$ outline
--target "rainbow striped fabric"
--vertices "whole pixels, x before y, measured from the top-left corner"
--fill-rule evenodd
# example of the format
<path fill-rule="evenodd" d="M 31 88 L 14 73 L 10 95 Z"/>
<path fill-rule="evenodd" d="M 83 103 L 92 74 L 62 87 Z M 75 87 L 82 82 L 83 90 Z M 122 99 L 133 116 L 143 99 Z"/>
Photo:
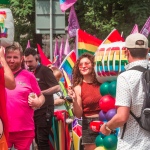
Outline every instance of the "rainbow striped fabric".
<path fill-rule="evenodd" d="M 63 68 L 62 70 L 65 81 L 65 88 L 68 89 L 70 85 L 71 86 L 72 85 L 70 80 L 67 74 L 64 70 Z"/>
<path fill-rule="evenodd" d="M 74 50 L 72 50 L 65 58 L 61 64 L 59 68 L 59 69 L 63 69 L 68 75 L 70 80 L 72 76 L 72 70 L 76 61 L 76 55 Z"/>
<path fill-rule="evenodd" d="M 78 28 L 76 37 L 77 39 L 77 43 L 76 41 L 77 47 L 77 55 L 78 57 L 82 55 L 82 54 L 86 52 L 91 54 L 94 55 L 94 54 L 98 48 L 99 46 L 102 42 L 103 41 L 99 39 L 94 36 L 91 35 L 80 29 L 79 30 Z"/>

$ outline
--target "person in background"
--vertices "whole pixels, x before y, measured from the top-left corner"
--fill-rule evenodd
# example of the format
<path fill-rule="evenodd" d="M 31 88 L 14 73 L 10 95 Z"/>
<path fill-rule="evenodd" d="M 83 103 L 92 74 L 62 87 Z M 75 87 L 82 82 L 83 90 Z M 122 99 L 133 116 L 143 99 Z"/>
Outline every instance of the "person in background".
<path fill-rule="evenodd" d="M 63 93 L 61 90 L 58 92 L 53 94 L 54 100 L 54 110 L 66 110 L 65 106 L 64 105 L 65 101 L 64 98 Z M 60 82 L 60 80 L 63 76 L 63 74 L 59 68 L 52 66 L 48 67 L 51 69 L 52 69 L 54 75 L 57 81 Z"/>
<path fill-rule="evenodd" d="M 0 148 L 1 150 L 6 149 L 8 149 L 7 141 L 8 139 L 8 118 L 6 108 L 6 95 L 5 86 L 8 89 L 13 90 L 16 86 L 16 85 L 15 81 L 14 76 L 5 59 L 4 53 L 5 49 L 5 48 L 1 46 L 0 49 L 0 93 L 1 91 L 0 98 Z"/>
<path fill-rule="evenodd" d="M 141 78 L 142 78 L 142 72 L 141 72 L 137 70 L 129 70 L 133 67 L 137 66 L 141 66 L 145 68 L 147 68 L 148 64 L 148 60 L 146 58 L 148 51 L 148 39 L 143 35 L 139 33 L 134 33 L 136 34 L 131 34 L 126 38 L 125 43 L 126 50 L 125 53 L 127 57 L 129 64 L 125 66 L 126 71 L 122 73 L 118 76 L 117 80 L 116 99 L 117 113 L 111 120 L 101 126 L 100 130 L 103 134 L 108 135 L 116 128 L 120 127 L 120 133 L 118 137 L 118 139 L 117 150 L 149 150 L 150 148 L 150 132 L 147 131 L 141 128 L 137 122 L 130 113 L 131 110 L 136 117 L 140 117 L 141 112 L 144 100 L 144 96 L 143 85 Z M 126 128 L 123 127 L 126 122 Z"/>
<path fill-rule="evenodd" d="M 82 55 L 81 55 L 78 60 L 77 60 L 73 69 L 73 87 L 70 86 L 68 90 L 68 94 L 73 100 L 73 110 L 74 114 L 77 118 L 81 118 L 82 116 L 82 144 L 84 145 L 84 149 L 87 150 L 94 150 L 95 147 L 96 149 L 95 140 L 95 139 L 98 134 L 99 133 L 94 132 L 90 129 L 89 125 L 91 121 L 99 120 L 99 111 L 100 113 L 99 102 L 100 98 L 102 97 L 99 90 L 100 84 L 101 83 L 98 83 L 94 69 L 94 56 L 90 54 L 86 53 Z"/>
<path fill-rule="evenodd" d="M 21 66 L 23 59 L 23 53 L 21 45 L 17 42 L 14 42 L 12 46 L 6 47 L 5 51 L 5 55 L 6 61 L 8 65 L 12 71 L 14 75 L 16 84 L 16 88 L 13 90 L 6 89 L 7 95 L 7 105 L 6 103 L 7 108 L 9 127 L 9 131 L 8 146 L 10 149 L 14 146 L 15 149 L 22 150 L 29 150 L 35 135 L 34 130 L 34 123 L 33 118 L 34 110 L 31 108 L 37 108 L 41 107 L 45 100 L 44 96 L 41 92 L 35 77 L 34 75 L 26 70 L 21 68 Z M 31 94 L 29 93 L 34 93 L 34 97 L 28 96 Z"/>
<path fill-rule="evenodd" d="M 27 48 L 24 52 L 24 60 L 27 66 L 29 71 L 33 72 L 37 80 L 39 85 L 42 92 L 45 97 L 45 102 L 43 106 L 39 109 L 34 112 L 35 131 L 36 137 L 35 135 L 35 140 L 37 144 L 38 148 L 38 150 L 49 150 L 50 148 L 49 143 L 49 139 L 50 129 L 52 125 L 52 119 L 54 112 L 54 103 L 53 94 L 61 90 L 57 80 L 56 79 L 53 74 L 52 70 L 45 66 L 40 63 L 39 60 L 36 50 L 33 48 Z"/>

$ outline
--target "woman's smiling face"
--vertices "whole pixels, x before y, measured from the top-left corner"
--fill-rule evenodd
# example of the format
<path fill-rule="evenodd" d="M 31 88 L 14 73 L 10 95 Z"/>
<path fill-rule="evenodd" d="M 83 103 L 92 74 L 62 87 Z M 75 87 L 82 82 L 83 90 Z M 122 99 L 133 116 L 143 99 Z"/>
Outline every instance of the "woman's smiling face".
<path fill-rule="evenodd" d="M 84 57 L 86 58 L 82 58 L 80 61 L 79 65 L 78 65 L 80 72 L 83 76 L 86 75 L 90 75 L 92 71 L 93 67 L 91 62 L 88 58 Z"/>

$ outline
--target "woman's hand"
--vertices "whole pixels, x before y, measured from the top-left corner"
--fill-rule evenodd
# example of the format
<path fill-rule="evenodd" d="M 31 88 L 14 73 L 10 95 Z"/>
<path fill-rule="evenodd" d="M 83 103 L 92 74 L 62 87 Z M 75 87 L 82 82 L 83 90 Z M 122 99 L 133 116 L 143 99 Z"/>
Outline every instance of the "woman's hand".
<path fill-rule="evenodd" d="M 72 98 L 73 101 L 73 103 L 76 98 L 76 95 L 74 90 L 72 86 L 69 86 L 68 91 L 68 96 Z"/>

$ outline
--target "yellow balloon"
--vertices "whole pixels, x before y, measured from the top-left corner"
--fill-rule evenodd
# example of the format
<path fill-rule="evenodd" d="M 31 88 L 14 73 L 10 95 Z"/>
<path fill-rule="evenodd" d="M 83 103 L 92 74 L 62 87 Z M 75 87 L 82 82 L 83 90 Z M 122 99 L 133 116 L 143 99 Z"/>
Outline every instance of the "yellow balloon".
<path fill-rule="evenodd" d="M 97 147 L 93 150 L 107 150 L 102 146 L 98 146 L 100 147 Z"/>

